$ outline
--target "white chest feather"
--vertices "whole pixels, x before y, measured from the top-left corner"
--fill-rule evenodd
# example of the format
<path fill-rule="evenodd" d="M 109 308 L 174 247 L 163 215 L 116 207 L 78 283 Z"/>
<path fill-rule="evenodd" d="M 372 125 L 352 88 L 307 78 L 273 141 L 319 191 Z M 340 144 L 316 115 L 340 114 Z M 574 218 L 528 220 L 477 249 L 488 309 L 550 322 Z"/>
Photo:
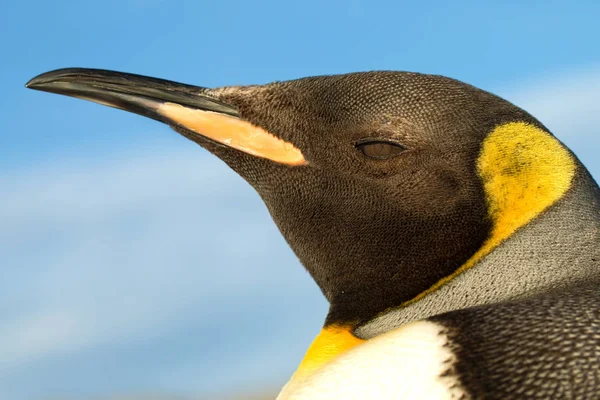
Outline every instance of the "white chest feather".
<path fill-rule="evenodd" d="M 278 396 L 277 400 L 329 400 L 333 399 L 358 400 L 372 399 L 405 400 L 445 400 L 458 399 L 465 395 L 455 375 L 451 373 L 456 358 L 447 345 L 448 340 L 440 325 L 427 321 L 417 321 L 370 340 L 348 351 L 322 367 L 307 377 L 293 377 Z"/>

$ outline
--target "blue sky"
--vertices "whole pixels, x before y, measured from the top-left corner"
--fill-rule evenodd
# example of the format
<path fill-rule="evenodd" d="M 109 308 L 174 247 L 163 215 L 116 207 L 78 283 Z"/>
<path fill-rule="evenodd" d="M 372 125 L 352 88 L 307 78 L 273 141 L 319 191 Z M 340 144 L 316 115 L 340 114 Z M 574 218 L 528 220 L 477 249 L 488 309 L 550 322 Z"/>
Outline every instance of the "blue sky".
<path fill-rule="evenodd" d="M 227 2 L 136 0 L 89 2 L 59 0 L 8 2 L 0 14 L 0 88 L 0 256 L 0 397 L 16 400 L 99 396 L 134 393 L 213 394 L 258 391 L 280 386 L 293 371 L 322 322 L 328 306 L 276 230 L 258 196 L 224 164 L 160 124 L 141 117 L 78 100 L 26 90 L 23 83 L 38 73 L 61 67 L 89 67 L 114 69 L 207 86 L 260 83 L 312 75 L 379 69 L 411 70 L 452 76 L 501 95 L 532 112 L 575 151 L 598 179 L 600 172 L 598 128 L 600 124 L 600 54 L 598 50 L 600 3 L 591 1 L 508 1 L 496 6 L 480 1 L 411 3 L 350 0 L 343 2 Z"/>

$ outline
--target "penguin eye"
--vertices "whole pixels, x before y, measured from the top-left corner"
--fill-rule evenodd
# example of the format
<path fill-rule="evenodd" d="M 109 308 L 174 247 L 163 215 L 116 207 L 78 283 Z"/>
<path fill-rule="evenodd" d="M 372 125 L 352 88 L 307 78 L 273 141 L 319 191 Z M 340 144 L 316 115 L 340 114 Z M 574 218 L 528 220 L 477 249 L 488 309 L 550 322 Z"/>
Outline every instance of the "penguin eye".
<path fill-rule="evenodd" d="M 370 158 L 384 160 L 393 157 L 399 154 L 405 150 L 405 148 L 398 144 L 390 142 L 378 140 L 369 140 L 367 141 L 363 141 L 356 144 L 355 147 L 359 150 L 366 156 Z"/>

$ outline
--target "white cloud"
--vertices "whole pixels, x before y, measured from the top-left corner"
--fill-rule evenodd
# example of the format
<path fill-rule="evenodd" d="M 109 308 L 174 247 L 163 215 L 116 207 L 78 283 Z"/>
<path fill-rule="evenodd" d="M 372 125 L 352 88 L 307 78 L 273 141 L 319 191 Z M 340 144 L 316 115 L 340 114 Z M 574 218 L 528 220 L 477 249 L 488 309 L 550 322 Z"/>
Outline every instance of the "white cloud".
<path fill-rule="evenodd" d="M 234 318 L 236 311 L 225 309 L 232 296 L 240 303 L 262 294 L 265 288 L 272 294 L 300 295 L 312 286 L 277 231 L 260 199 L 246 183 L 222 163 L 196 146 L 186 143 L 188 149 L 150 149 L 133 157 L 97 161 L 66 160 L 59 165 L 41 165 L 0 177 L 3 182 L 0 197 L 0 247 L 5 271 L 10 278 L 0 283 L 4 299 L 14 308 L 0 313 L 0 368 L 18 370 L 45 357 L 63 354 L 115 340 L 142 340 L 144 335 L 157 335 L 192 316 L 215 318 L 216 313 Z"/>
<path fill-rule="evenodd" d="M 4 363 L 13 362 L 25 363 L 31 361 L 31 357 L 47 353 L 49 349 L 56 351 L 64 350 L 65 347 L 70 348 L 79 344 L 76 322 L 75 316 L 62 312 L 48 312 L 44 311 L 37 314 L 31 314 L 5 322 L 0 330 L 0 337 L 2 341 L 0 345 L 0 354 Z M 0 367 L 5 366 L 0 363 Z"/>
<path fill-rule="evenodd" d="M 521 82 L 519 86 L 515 85 L 499 89 L 497 93 L 527 110 L 558 135 L 566 140 L 572 137 L 582 138 L 597 132 L 600 122 L 600 67 L 570 70 L 557 74 L 533 78 L 527 82 Z"/>

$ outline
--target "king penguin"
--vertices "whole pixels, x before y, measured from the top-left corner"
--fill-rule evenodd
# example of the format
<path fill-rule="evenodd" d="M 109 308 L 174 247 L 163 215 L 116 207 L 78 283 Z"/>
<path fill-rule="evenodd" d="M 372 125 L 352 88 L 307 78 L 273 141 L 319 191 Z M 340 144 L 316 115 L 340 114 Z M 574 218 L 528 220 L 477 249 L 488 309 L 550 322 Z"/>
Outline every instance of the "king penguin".
<path fill-rule="evenodd" d="M 405 72 L 383 71 L 316 77 L 252 86 L 235 86 L 212 89 L 119 72 L 73 68 L 53 71 L 37 76 L 27 84 L 29 88 L 81 98 L 146 116 L 164 123 L 220 158 L 256 189 L 287 242 L 331 304 L 322 329 L 278 398 L 282 400 L 361 399 L 600 399 L 600 193 L 597 185 L 578 158 L 529 113 L 492 94 L 447 77 Z"/>

